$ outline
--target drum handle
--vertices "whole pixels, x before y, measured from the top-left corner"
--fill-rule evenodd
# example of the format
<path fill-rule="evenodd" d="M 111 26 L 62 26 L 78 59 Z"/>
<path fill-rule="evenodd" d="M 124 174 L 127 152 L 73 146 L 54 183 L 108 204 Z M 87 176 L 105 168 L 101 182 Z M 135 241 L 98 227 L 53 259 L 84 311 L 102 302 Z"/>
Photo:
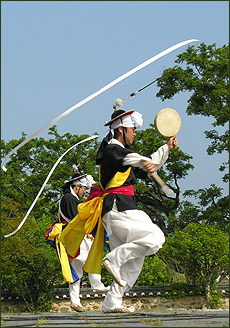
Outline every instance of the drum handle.
<path fill-rule="evenodd" d="M 152 172 L 151 178 L 152 176 L 155 180 L 168 195 L 170 195 L 174 193 L 171 188 L 169 188 L 166 184 L 155 171 L 153 174 Z"/>
<path fill-rule="evenodd" d="M 160 177 L 157 173 L 158 172 L 153 172 L 150 176 L 149 174 L 150 179 L 152 176 L 155 180 L 161 187 L 166 193 L 168 195 L 172 195 L 170 194 L 174 193 L 171 188 L 169 188 L 166 184 Z M 142 160 L 143 164 L 146 163 L 146 160 Z"/>

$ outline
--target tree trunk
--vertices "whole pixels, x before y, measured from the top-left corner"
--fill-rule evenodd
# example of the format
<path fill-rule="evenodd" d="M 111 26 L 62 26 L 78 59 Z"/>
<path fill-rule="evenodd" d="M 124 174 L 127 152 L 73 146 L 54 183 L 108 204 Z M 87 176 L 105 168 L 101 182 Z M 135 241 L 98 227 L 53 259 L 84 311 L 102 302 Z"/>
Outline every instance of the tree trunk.
<path fill-rule="evenodd" d="M 211 293 L 210 284 L 207 284 L 205 287 L 205 296 L 208 310 L 210 307 L 210 301 Z"/>

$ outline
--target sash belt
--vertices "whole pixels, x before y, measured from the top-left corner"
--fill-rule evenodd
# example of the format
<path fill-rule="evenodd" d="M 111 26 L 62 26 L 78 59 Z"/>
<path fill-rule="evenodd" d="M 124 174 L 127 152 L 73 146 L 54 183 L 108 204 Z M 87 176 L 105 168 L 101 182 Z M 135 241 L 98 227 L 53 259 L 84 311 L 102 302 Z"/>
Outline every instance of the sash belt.
<path fill-rule="evenodd" d="M 106 192 L 106 194 L 111 193 L 126 195 L 130 196 L 134 196 L 134 187 L 133 185 L 116 187 L 115 188 L 111 188 L 104 190 L 98 185 L 93 187 L 92 187 L 88 198 L 87 198 L 86 202 L 91 200 L 96 197 L 102 197 Z"/>

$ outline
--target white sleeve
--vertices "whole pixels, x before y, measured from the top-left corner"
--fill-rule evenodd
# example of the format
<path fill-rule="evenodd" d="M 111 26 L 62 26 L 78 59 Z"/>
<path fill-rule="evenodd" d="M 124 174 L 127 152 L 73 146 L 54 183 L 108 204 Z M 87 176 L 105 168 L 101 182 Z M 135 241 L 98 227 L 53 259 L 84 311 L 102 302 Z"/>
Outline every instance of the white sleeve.
<path fill-rule="evenodd" d="M 156 170 L 157 170 L 165 163 L 167 159 L 169 154 L 168 147 L 167 145 L 163 145 L 163 146 L 159 148 L 156 152 L 151 155 L 151 158 L 150 158 L 143 156 L 140 155 L 136 153 L 131 153 L 127 154 L 123 160 L 123 164 L 124 166 L 129 165 L 140 168 L 144 170 L 144 163 L 151 160 L 156 166 Z"/>
<path fill-rule="evenodd" d="M 150 161 L 151 159 L 147 157 L 139 155 L 140 154 L 134 153 L 130 153 L 126 155 L 123 160 L 123 165 L 126 166 L 126 165 L 136 167 L 143 169 L 144 169 L 144 164 L 146 161 Z"/>
<path fill-rule="evenodd" d="M 156 165 L 156 169 L 157 171 L 160 167 L 161 168 L 168 158 L 169 154 L 169 152 L 167 144 L 161 146 L 156 152 L 151 155 L 152 162 Z"/>

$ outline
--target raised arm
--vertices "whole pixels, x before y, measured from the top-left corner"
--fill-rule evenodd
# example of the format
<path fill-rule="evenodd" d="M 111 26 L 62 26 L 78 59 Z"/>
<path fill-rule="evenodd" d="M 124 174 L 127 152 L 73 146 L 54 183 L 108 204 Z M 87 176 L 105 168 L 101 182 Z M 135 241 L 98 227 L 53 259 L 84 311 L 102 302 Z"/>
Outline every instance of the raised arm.
<path fill-rule="evenodd" d="M 169 138 L 168 143 L 162 146 L 155 152 L 150 156 L 151 158 L 146 157 L 138 154 L 136 153 L 131 153 L 127 154 L 123 160 L 123 165 L 130 165 L 142 169 L 150 174 L 156 171 L 160 168 L 161 168 L 168 158 L 170 150 L 177 147 L 178 144 L 176 136 L 172 136 L 174 137 Z"/>

